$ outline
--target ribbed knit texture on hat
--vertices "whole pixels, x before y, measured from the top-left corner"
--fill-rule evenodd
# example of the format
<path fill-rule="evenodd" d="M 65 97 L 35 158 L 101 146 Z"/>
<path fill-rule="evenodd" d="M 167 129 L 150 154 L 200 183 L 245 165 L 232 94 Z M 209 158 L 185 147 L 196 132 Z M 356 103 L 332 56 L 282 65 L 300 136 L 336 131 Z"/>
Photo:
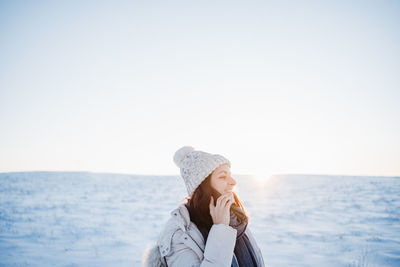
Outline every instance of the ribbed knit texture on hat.
<path fill-rule="evenodd" d="M 180 167 L 180 172 L 183 179 L 189 196 L 191 196 L 195 190 L 205 179 L 210 174 L 217 168 L 221 165 L 227 163 L 231 168 L 231 164 L 229 160 L 223 156 L 218 154 L 212 154 L 194 149 L 193 147 L 188 146 L 184 146 L 176 151 L 174 155 L 174 161 L 177 166 Z"/>

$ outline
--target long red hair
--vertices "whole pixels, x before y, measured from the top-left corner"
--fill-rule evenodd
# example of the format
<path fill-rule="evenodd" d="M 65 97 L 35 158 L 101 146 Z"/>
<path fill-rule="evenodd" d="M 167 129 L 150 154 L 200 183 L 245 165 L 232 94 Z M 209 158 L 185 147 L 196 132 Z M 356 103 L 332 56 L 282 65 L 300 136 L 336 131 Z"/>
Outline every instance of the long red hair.
<path fill-rule="evenodd" d="M 191 221 L 196 225 L 201 232 L 206 242 L 208 234 L 213 224 L 212 218 L 210 214 L 209 206 L 211 198 L 213 195 L 215 205 L 217 199 L 222 195 L 211 186 L 210 182 L 211 178 L 211 173 L 196 189 L 192 195 L 188 200 L 186 206 L 189 212 Z M 249 219 L 249 217 L 237 195 L 234 191 L 233 194 L 235 201 L 232 205 L 239 206 L 244 213 L 237 214 L 240 224 L 244 221 Z M 231 206 L 231 211 L 234 211 Z"/>

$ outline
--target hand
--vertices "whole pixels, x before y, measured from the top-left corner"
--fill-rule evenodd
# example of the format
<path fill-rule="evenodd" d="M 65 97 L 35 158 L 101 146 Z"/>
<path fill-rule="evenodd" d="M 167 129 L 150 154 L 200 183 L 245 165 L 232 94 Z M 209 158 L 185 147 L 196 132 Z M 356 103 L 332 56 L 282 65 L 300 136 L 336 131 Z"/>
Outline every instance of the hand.
<path fill-rule="evenodd" d="M 218 198 L 216 202 L 216 206 L 214 206 L 214 200 L 212 196 L 210 202 L 209 206 L 210 210 L 210 214 L 212 218 L 214 224 L 222 224 L 229 225 L 230 219 L 230 207 L 233 202 L 233 198 L 232 193 L 227 193 L 222 195 Z"/>

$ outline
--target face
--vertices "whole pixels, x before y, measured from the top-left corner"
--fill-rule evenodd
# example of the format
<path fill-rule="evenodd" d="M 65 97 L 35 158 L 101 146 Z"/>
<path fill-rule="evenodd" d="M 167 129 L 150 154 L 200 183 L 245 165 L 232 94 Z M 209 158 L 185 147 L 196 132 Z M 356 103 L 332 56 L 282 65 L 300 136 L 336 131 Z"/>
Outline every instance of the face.
<path fill-rule="evenodd" d="M 212 187 L 216 190 L 221 194 L 226 194 L 224 193 L 232 192 L 233 189 L 236 184 L 236 182 L 232 177 L 228 164 L 223 164 L 214 170 L 212 173 L 210 182 Z"/>

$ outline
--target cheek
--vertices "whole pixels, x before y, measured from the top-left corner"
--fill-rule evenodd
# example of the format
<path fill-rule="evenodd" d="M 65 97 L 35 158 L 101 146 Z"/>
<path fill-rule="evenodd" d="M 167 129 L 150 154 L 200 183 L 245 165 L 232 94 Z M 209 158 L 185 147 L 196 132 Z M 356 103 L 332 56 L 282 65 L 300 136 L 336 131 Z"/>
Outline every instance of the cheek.
<path fill-rule="evenodd" d="M 227 180 L 221 179 L 214 179 L 216 180 L 212 180 L 211 184 L 214 188 L 215 189 L 222 194 L 228 185 L 228 184 Z"/>
<path fill-rule="evenodd" d="M 226 180 L 220 179 L 217 184 L 218 189 L 223 190 L 227 187 L 227 183 Z"/>

